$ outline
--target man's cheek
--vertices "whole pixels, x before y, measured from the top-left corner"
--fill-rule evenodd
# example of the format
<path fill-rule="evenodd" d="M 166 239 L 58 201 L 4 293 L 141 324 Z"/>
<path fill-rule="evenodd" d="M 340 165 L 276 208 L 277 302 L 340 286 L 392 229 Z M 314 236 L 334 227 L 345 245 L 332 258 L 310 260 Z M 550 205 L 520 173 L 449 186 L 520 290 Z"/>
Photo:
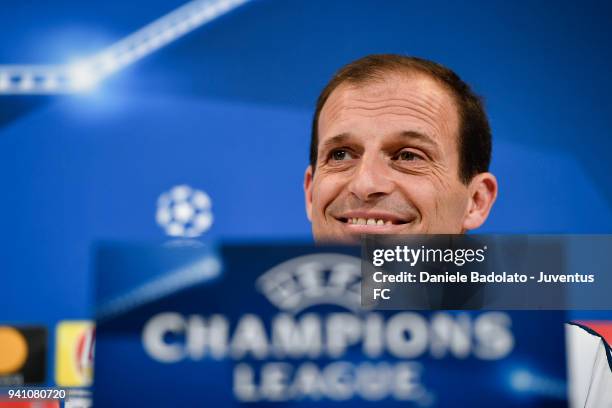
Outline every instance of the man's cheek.
<path fill-rule="evenodd" d="M 339 194 L 338 184 L 328 176 L 323 179 L 318 180 L 318 183 L 314 185 L 313 196 L 313 201 L 316 200 L 318 211 L 324 214 L 327 208 Z"/>
<path fill-rule="evenodd" d="M 323 186 L 319 184 L 315 184 L 313 187 L 313 194 L 312 199 L 313 203 L 312 208 L 313 218 L 320 218 L 323 213 L 324 207 L 325 207 L 324 202 L 324 198 L 325 196 Z"/>

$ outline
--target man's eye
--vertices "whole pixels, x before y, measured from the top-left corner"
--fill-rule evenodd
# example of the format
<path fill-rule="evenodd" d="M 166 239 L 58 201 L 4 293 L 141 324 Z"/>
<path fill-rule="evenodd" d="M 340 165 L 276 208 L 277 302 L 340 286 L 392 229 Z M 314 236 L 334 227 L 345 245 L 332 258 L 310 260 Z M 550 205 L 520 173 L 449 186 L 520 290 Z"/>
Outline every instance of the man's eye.
<path fill-rule="evenodd" d="M 344 160 L 348 160 L 352 159 L 352 157 L 350 153 L 346 150 L 342 149 L 337 149 L 332 152 L 330 156 L 332 160 L 340 161 Z"/>
<path fill-rule="evenodd" d="M 411 151 L 408 151 L 404 150 L 399 153 L 396 158 L 397 160 L 408 161 L 413 161 L 422 159 L 423 158 L 419 155 Z"/>

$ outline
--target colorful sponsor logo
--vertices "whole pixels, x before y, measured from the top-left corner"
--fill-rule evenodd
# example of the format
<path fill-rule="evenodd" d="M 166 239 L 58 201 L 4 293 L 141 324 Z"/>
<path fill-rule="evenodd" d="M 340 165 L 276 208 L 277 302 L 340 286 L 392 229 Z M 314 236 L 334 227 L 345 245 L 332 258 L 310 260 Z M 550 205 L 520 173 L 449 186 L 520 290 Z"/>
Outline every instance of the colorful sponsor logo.
<path fill-rule="evenodd" d="M 86 387 L 91 385 L 93 377 L 93 365 L 95 338 L 95 328 L 93 323 L 89 321 L 62 321 L 57 325 L 56 332 L 56 361 L 55 378 L 57 386 L 70 387 Z"/>
<path fill-rule="evenodd" d="M 0 386 L 39 384 L 45 381 L 46 364 L 47 332 L 46 328 L 41 326 L 0 326 Z"/>

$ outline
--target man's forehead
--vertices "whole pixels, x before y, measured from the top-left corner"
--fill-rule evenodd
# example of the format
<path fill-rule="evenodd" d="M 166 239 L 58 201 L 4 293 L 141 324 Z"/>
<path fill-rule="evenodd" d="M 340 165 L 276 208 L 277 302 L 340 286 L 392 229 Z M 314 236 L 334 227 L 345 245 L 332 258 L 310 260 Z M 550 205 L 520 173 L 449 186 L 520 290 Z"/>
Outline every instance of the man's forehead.
<path fill-rule="evenodd" d="M 341 84 L 331 93 L 320 114 L 319 121 L 319 138 L 334 137 L 336 133 L 349 131 L 351 129 L 341 129 L 344 122 L 367 121 L 389 124 L 400 125 L 404 121 L 411 126 L 420 125 L 429 129 L 433 137 L 443 137 L 457 134 L 459 120 L 455 101 L 451 93 L 443 85 L 423 74 L 390 73 L 382 79 L 369 80 L 364 82 L 356 83 L 345 82 Z"/>

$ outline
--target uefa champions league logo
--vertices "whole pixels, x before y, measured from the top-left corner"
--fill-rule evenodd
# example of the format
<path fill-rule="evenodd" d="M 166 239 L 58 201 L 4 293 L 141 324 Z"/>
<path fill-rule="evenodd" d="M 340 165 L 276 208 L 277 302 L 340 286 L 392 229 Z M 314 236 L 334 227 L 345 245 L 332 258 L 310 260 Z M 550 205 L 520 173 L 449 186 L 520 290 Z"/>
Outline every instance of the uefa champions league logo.
<path fill-rule="evenodd" d="M 265 295 L 268 300 L 282 310 L 296 314 L 309 307 L 327 304 L 333 304 L 349 310 L 355 313 L 360 313 L 364 311 L 361 305 L 361 286 L 362 282 L 361 269 L 361 261 L 358 257 L 334 253 L 322 253 L 302 256 L 291 259 L 276 266 L 260 276 L 256 283 L 257 288 Z"/>
<path fill-rule="evenodd" d="M 204 192 L 200 190 L 194 189 L 187 185 L 179 185 L 160 195 L 157 202 L 156 221 L 165 231 L 169 235 L 173 237 L 192 238 L 198 237 L 210 228 L 213 222 L 213 216 L 211 212 L 211 201 L 209 196 Z"/>
<path fill-rule="evenodd" d="M 318 401 L 328 406 L 327 401 L 348 403 L 360 400 L 368 402 L 394 400 L 412 407 L 430 407 L 436 403 L 438 392 L 427 383 L 425 361 L 473 358 L 484 362 L 504 359 L 513 351 L 515 344 L 511 318 L 507 313 L 491 311 L 472 316 L 466 313 L 456 314 L 440 311 L 427 315 L 413 311 L 377 312 L 360 308 L 361 260 L 356 257 L 335 253 L 319 253 L 296 257 L 276 265 L 257 278 L 255 287 L 280 311 L 273 313 L 264 308 L 258 315 L 256 302 L 249 302 L 249 297 L 238 299 L 227 293 L 227 302 L 237 301 L 247 305 L 241 315 L 226 315 L 219 309 L 206 313 L 186 313 L 170 310 L 154 314 L 144 325 L 141 336 L 143 349 L 153 361 L 164 364 L 209 361 L 223 362 L 224 372 L 233 364 L 232 375 L 227 377 L 236 402 L 271 404 L 294 401 L 298 403 Z M 331 305 L 336 307 L 324 311 L 317 307 Z"/>

